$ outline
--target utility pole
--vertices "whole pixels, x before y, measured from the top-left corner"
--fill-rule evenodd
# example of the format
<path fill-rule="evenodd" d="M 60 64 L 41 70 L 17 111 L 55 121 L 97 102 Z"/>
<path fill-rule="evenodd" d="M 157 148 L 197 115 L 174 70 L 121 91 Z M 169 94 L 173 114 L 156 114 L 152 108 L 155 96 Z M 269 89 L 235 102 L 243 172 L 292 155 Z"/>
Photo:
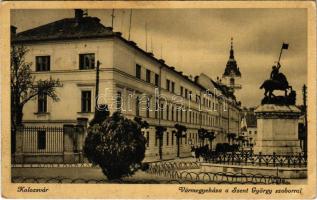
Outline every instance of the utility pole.
<path fill-rule="evenodd" d="M 148 39 L 147 34 L 147 22 L 145 22 L 145 45 L 146 53 L 148 49 L 147 48 L 147 43 Z"/>
<path fill-rule="evenodd" d="M 130 9 L 130 13 L 129 26 L 128 39 L 129 41 L 131 37 L 131 31 L 132 17 L 132 9 Z"/>
<path fill-rule="evenodd" d="M 152 35 L 151 38 L 151 53 L 153 53 L 153 44 Z"/>
<path fill-rule="evenodd" d="M 97 112 L 98 107 L 98 103 L 99 89 L 99 76 L 100 64 L 101 64 L 99 60 L 97 61 L 96 72 L 96 79 L 95 94 L 95 117 Z"/>
<path fill-rule="evenodd" d="M 122 10 L 121 24 L 121 31 L 124 37 L 125 33 L 124 28 L 124 22 L 125 12 L 126 11 Z"/>

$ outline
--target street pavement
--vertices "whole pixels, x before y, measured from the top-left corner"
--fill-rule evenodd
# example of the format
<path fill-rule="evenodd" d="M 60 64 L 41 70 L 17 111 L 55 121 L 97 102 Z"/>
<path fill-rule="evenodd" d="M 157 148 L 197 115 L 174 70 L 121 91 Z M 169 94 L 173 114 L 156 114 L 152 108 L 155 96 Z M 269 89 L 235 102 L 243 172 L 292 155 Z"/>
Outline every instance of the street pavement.
<path fill-rule="evenodd" d="M 76 179 L 80 178 L 82 179 L 107 180 L 106 176 L 104 175 L 99 167 L 51 167 L 47 168 L 33 167 L 13 167 L 12 170 L 12 177 L 45 178 L 61 177 L 71 179 Z M 157 181 L 162 180 L 168 180 L 168 178 L 166 177 L 153 175 L 139 170 L 133 176 L 125 178 L 124 180 L 129 180 L 133 181 L 142 180 L 142 181 L 147 180 L 153 180 Z M 162 162 L 196 162 L 196 159 L 191 157 L 186 158 L 180 158 Z M 305 184 L 308 179 L 287 179 L 292 184 Z M 193 171 L 197 172 L 198 169 L 188 170 L 189 171 Z"/>

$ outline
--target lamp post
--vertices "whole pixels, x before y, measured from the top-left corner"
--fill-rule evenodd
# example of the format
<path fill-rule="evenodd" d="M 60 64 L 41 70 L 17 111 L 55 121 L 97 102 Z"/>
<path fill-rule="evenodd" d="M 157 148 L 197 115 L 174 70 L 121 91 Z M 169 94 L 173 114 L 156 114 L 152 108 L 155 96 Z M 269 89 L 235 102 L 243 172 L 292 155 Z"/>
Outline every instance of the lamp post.
<path fill-rule="evenodd" d="M 179 124 L 175 124 L 176 131 L 174 131 L 175 136 L 176 134 L 177 142 L 177 157 L 180 157 L 180 138 L 185 137 L 186 135 L 187 128 L 184 126 Z"/>
<path fill-rule="evenodd" d="M 303 140 L 304 145 L 303 143 L 304 154 L 306 157 L 307 153 L 307 129 L 308 131 L 307 126 L 307 87 L 304 83 L 303 88 L 303 103 L 304 109 L 303 107 L 304 115 L 304 135 L 303 139 L 304 141 Z"/>
<path fill-rule="evenodd" d="M 164 127 L 159 125 L 155 127 L 156 129 L 156 139 L 159 139 L 159 155 L 161 161 L 162 159 L 162 151 L 163 135 L 166 130 L 167 130 L 166 127 Z"/>

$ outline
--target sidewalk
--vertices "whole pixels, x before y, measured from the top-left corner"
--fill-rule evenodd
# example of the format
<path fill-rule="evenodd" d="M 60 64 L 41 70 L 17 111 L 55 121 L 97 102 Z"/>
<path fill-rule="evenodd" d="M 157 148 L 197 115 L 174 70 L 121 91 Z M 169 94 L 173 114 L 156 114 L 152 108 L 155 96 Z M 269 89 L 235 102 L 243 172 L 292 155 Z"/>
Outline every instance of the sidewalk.
<path fill-rule="evenodd" d="M 92 182 L 92 183 L 100 181 L 105 181 L 107 184 L 107 177 L 102 173 L 101 169 L 97 167 L 95 168 L 82 168 L 78 167 L 76 168 L 71 167 L 67 168 L 36 168 L 38 169 L 30 168 L 12 168 L 12 176 L 15 180 L 19 181 L 24 179 L 28 181 L 41 180 L 39 181 L 45 182 L 51 179 L 57 178 L 62 180 L 62 182 L 66 181 L 79 179 L 84 180 L 88 180 Z M 144 172 L 139 170 L 132 176 L 123 178 L 123 181 L 142 182 L 166 181 L 170 178 L 162 176 L 158 176 Z"/>

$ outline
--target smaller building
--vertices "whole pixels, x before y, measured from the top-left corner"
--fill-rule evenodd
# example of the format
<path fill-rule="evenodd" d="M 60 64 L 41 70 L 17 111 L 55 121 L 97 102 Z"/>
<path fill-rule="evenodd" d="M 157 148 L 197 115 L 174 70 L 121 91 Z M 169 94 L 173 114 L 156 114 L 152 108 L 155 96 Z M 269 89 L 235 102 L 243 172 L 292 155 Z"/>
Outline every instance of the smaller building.
<path fill-rule="evenodd" d="M 252 147 L 256 144 L 257 132 L 257 119 L 254 112 L 255 108 L 244 108 L 242 112 L 245 115 L 242 117 L 241 124 L 241 135 L 243 138 L 244 139 L 243 146 L 244 147 L 248 149 L 252 149 Z"/>

